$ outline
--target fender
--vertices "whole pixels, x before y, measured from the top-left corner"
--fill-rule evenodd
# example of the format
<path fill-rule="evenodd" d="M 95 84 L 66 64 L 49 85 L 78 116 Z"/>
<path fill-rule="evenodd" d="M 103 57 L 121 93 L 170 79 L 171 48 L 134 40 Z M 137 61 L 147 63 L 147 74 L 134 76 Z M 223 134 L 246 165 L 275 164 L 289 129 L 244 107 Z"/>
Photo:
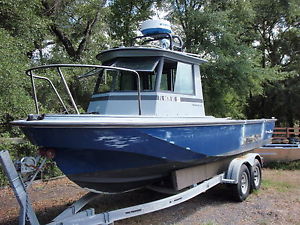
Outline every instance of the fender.
<path fill-rule="evenodd" d="M 244 164 L 248 167 L 252 177 L 252 170 L 251 168 L 254 164 L 256 159 L 257 159 L 261 162 L 262 162 L 262 158 L 259 154 L 255 153 L 248 153 L 248 154 L 241 156 L 232 160 L 229 166 L 225 176 L 224 183 L 228 183 L 237 184 L 238 182 L 239 172 L 242 165 Z"/>

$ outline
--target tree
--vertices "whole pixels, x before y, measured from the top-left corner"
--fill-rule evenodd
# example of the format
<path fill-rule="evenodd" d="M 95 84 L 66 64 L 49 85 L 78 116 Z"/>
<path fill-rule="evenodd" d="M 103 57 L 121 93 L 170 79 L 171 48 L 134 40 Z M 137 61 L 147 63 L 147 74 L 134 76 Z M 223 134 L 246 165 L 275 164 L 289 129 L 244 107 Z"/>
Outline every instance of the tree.
<path fill-rule="evenodd" d="M 131 44 L 131 40 L 137 35 L 137 31 L 139 27 L 140 22 L 149 19 L 153 12 L 153 7 L 155 3 L 160 4 L 160 1 L 148 0 L 150 1 L 136 0 L 113 0 L 110 4 L 110 8 L 111 12 L 107 20 L 110 28 L 110 34 L 113 39 L 117 41 L 116 43 L 121 44 L 127 46 Z"/>
<path fill-rule="evenodd" d="M 25 2 L 20 0 L 0 1 L 0 26 L 2 30 L 3 46 L 3 55 L 14 52 L 19 66 L 10 70 L 21 74 L 21 67 L 28 68 L 30 64 L 38 65 L 48 63 L 66 63 L 71 62 L 98 63 L 94 56 L 103 49 L 113 47 L 120 44 L 129 45 L 133 37 L 137 35 L 139 24 L 153 15 L 155 6 L 169 7 L 170 12 L 169 16 L 175 26 L 176 33 L 180 34 L 185 40 L 185 47 L 188 52 L 196 53 L 210 61 L 201 67 L 207 113 L 218 116 L 249 117 L 268 117 L 275 116 L 291 124 L 298 120 L 298 101 L 292 100 L 297 103 L 289 104 L 287 100 L 297 99 L 299 91 L 299 7 L 299 3 L 295 0 L 253 0 L 249 1 L 231 0 L 167 0 L 135 1 L 115 0 L 111 1 L 101 0 L 74 1 L 68 0 L 29 0 Z M 76 80 L 71 82 L 71 90 L 81 102 L 86 101 L 86 90 L 78 92 L 83 86 Z M 31 94 L 28 83 L 21 81 L 19 86 L 27 97 Z M 46 99 L 48 95 L 43 84 L 38 84 L 38 88 Z M 7 57 L 1 61 L 9 62 L 13 58 Z M 281 110 L 287 106 L 293 105 L 293 109 Z M 11 45 L 4 46 L 6 37 Z M 277 98 L 282 100 L 275 103 L 278 108 L 273 106 Z"/>
<path fill-rule="evenodd" d="M 219 1 L 174 0 L 170 2 L 172 12 L 171 17 L 174 23 L 178 24 L 184 38 L 187 51 L 199 54 L 210 61 L 208 64 L 202 66 L 202 73 L 203 85 L 205 97 L 206 111 L 210 114 L 218 116 L 230 116 L 242 118 L 245 117 L 245 111 L 247 103 L 247 97 L 250 92 L 255 95 L 262 91 L 262 82 L 272 76 L 274 72 L 268 69 L 264 70 L 260 67 L 257 51 L 252 46 L 252 41 L 251 36 L 253 32 L 249 31 L 248 26 L 252 19 L 252 10 L 246 1 L 231 1 L 227 0 Z"/>
<path fill-rule="evenodd" d="M 4 135 L 5 132 L 9 131 L 13 134 L 14 132 L 9 124 L 9 122 L 15 119 L 25 117 L 27 116 L 27 112 L 33 109 L 33 103 L 31 99 L 30 95 L 28 91 L 30 86 L 29 79 L 26 79 L 24 72 L 24 67 L 28 66 L 29 61 L 25 54 L 19 54 L 22 52 L 21 48 L 25 45 L 23 41 L 13 37 L 5 30 L 2 28 L 0 28 L 0 80 L 1 78 L 0 87 L 0 121 L 3 127 L 0 127 L 1 135 Z"/>
<path fill-rule="evenodd" d="M 84 58 L 84 53 L 95 46 L 97 39 L 103 38 L 102 20 L 106 13 L 105 7 L 106 0 L 99 1 L 99 0 L 78 1 L 64 0 L 42 0 L 43 10 L 48 22 L 48 26 L 49 30 L 54 37 L 55 45 L 53 50 L 62 53 L 61 48 L 62 45 L 68 56 L 72 61 L 78 61 Z"/>
<path fill-rule="evenodd" d="M 13 130 L 9 123 L 11 120 L 24 117 L 33 109 L 33 103 L 30 96 L 31 94 L 29 78 L 28 80 L 24 74 L 24 70 L 29 67 L 30 61 L 28 55 L 30 56 L 33 49 L 35 49 L 35 42 L 40 39 L 45 35 L 46 27 L 43 18 L 40 17 L 41 12 L 40 8 L 41 6 L 39 0 L 30 0 L 26 2 L 19 0 L 8 0 L 4 1 L 0 1 L 0 7 L 1 11 L 0 16 L 0 76 L 1 80 L 0 85 L 0 105 L 1 135 L 8 135 L 7 130 L 12 135 L 16 134 L 16 130 Z"/>
<path fill-rule="evenodd" d="M 299 76 L 300 70 L 299 62 L 300 56 L 300 29 L 299 31 L 300 12 L 299 3 L 293 0 L 289 1 L 279 0 L 274 1 L 268 0 L 260 1 L 256 0 L 252 0 L 251 4 L 254 14 L 254 19 L 251 28 L 255 31 L 257 35 L 254 40 L 257 42 L 256 47 L 259 51 L 261 56 L 261 67 L 266 68 L 276 68 L 280 73 L 277 75 L 285 78 L 280 81 L 265 82 L 264 87 L 264 91 L 262 95 L 249 98 L 249 102 L 248 115 L 253 115 L 256 117 L 267 117 L 276 116 L 279 120 L 279 124 L 290 126 L 299 123 L 300 119 L 299 114 L 300 106 L 299 102 L 300 84 Z"/>

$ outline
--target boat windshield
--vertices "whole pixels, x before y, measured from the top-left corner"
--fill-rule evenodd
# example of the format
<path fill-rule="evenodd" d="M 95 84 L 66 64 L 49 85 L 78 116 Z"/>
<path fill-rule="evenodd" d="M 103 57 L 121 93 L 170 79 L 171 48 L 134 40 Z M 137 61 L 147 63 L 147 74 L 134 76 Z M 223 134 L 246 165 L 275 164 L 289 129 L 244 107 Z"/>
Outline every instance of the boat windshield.
<path fill-rule="evenodd" d="M 94 93 L 95 94 L 106 92 L 131 91 L 137 91 L 137 78 L 135 74 L 131 72 L 127 71 L 113 70 L 105 70 L 100 73 L 95 86 Z M 116 67 L 120 67 L 129 69 L 134 70 L 138 72 L 140 76 L 141 87 L 141 91 L 154 91 L 156 79 L 157 71 L 157 67 L 159 60 L 158 58 L 153 58 L 143 57 L 141 58 L 120 58 L 111 63 L 111 66 Z"/>

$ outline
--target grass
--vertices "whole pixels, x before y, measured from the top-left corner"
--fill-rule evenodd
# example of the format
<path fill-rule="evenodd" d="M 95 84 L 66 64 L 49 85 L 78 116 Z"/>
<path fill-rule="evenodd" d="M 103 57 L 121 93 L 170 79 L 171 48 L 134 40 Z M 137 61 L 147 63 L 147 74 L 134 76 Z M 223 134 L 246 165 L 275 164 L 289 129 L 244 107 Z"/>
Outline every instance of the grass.
<path fill-rule="evenodd" d="M 200 224 L 202 225 L 217 225 L 215 223 L 211 222 L 207 222 L 205 223 Z"/>
<path fill-rule="evenodd" d="M 271 162 L 265 165 L 264 167 L 272 169 L 281 170 L 300 170 L 300 160 L 295 160 L 297 161 L 287 162 Z"/>
<path fill-rule="evenodd" d="M 288 189 L 294 188 L 294 186 L 288 183 L 284 182 L 275 181 L 267 179 L 263 179 L 265 180 L 262 180 L 262 186 L 268 188 L 275 188 L 277 191 L 282 192 L 286 192 L 290 190 Z"/>
<path fill-rule="evenodd" d="M 250 194 L 254 195 L 258 195 L 260 191 L 260 189 L 258 190 L 252 190 L 252 193 Z"/>
<path fill-rule="evenodd" d="M 257 223 L 260 225 L 268 225 L 269 223 L 266 219 L 263 219 Z"/>

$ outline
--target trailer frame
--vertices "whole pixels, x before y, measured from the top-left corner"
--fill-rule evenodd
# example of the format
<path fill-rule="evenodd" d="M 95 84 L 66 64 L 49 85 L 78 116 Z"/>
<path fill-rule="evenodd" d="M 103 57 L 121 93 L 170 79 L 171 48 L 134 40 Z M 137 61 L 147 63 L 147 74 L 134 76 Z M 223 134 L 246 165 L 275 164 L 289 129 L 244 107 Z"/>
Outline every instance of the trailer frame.
<path fill-rule="evenodd" d="M 258 161 L 262 164 L 262 158 L 256 153 L 249 153 L 232 160 L 229 165 L 228 170 L 200 183 L 196 184 L 185 190 L 177 194 L 172 195 L 165 198 L 150 202 L 129 207 L 96 214 L 94 208 L 79 211 L 90 202 L 99 196 L 99 194 L 90 192 L 85 195 L 74 203 L 55 218 L 47 225 L 94 225 L 98 224 L 105 225 L 112 224 L 116 221 L 133 217 L 149 213 L 170 207 L 179 204 L 205 192 L 215 186 L 222 183 L 233 184 L 234 188 L 239 188 L 241 174 L 241 169 L 247 167 L 250 173 L 248 185 L 250 189 L 251 184 L 250 180 L 254 179 L 252 169 Z M 27 192 L 27 188 L 17 171 L 12 161 L 8 151 L 4 150 L 0 152 L 0 161 L 20 206 L 19 225 L 25 225 L 27 219 L 32 225 L 38 225 L 40 224 L 33 209 Z"/>

